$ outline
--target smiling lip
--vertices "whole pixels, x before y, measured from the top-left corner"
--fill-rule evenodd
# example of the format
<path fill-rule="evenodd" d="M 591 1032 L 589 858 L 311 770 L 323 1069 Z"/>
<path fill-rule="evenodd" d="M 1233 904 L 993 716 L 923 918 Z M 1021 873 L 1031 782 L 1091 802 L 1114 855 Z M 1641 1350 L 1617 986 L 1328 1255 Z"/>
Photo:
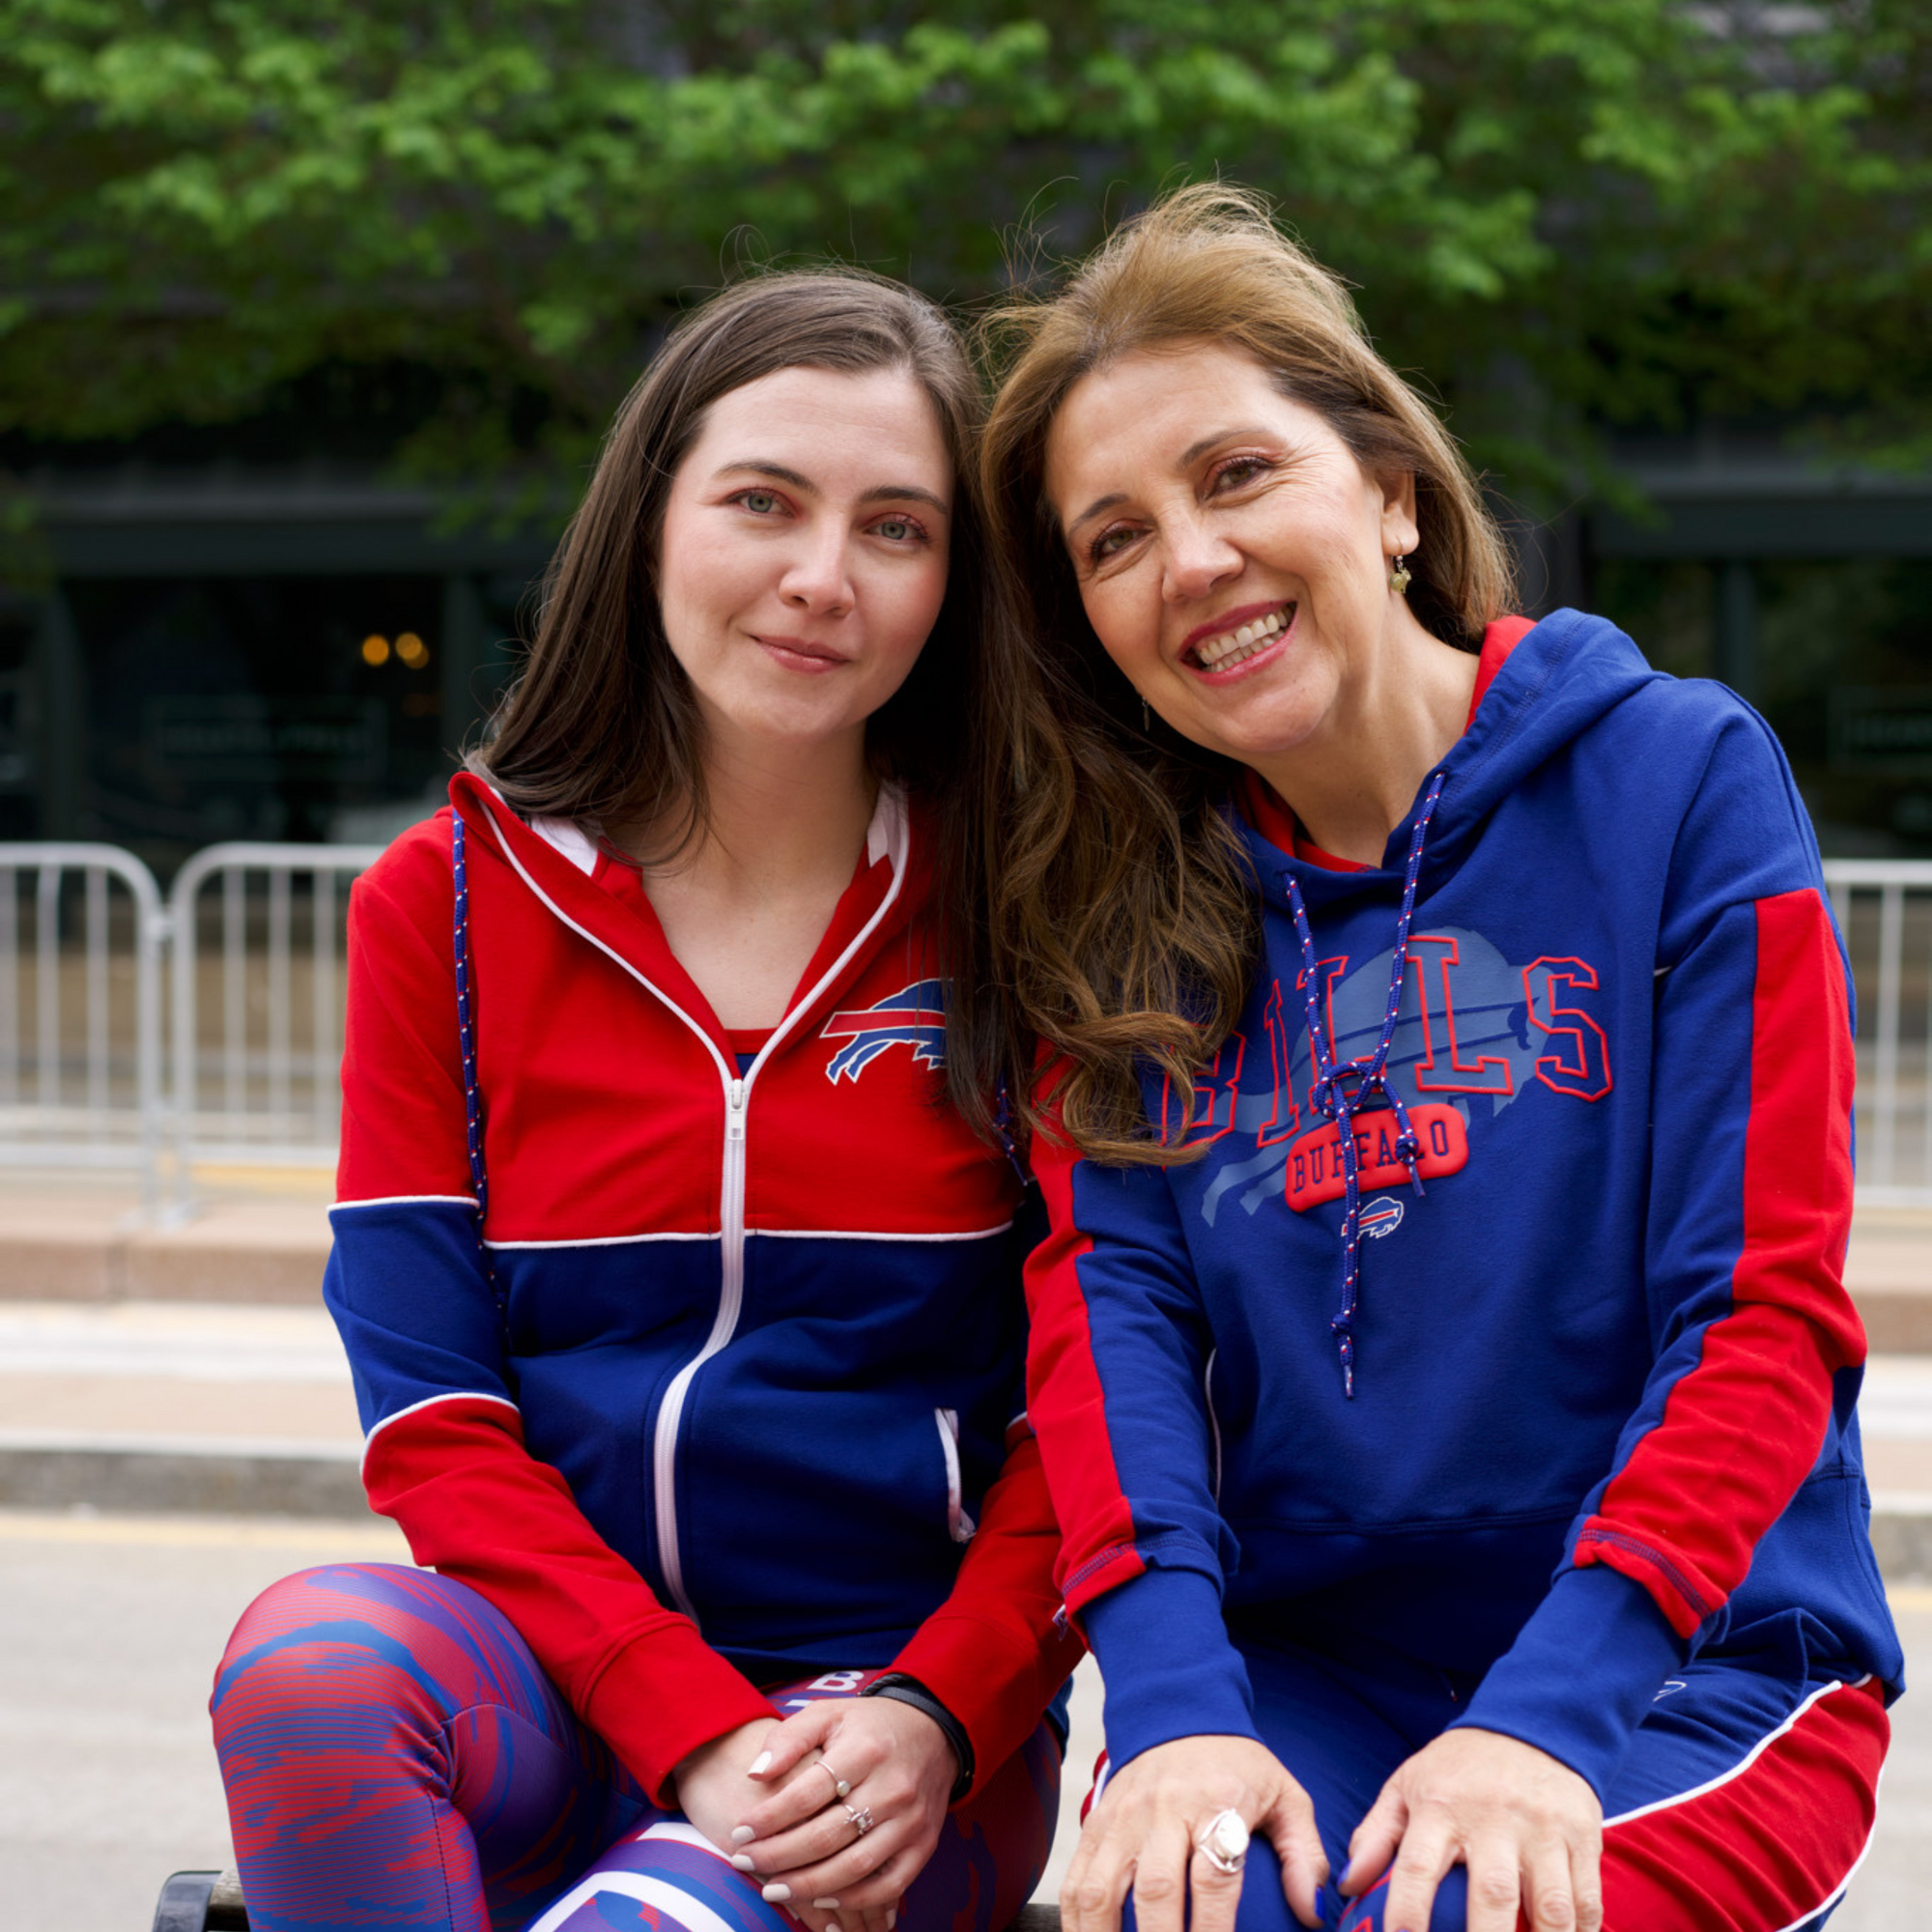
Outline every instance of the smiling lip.
<path fill-rule="evenodd" d="M 1236 608 L 1219 614 L 1198 626 L 1187 635 L 1180 647 L 1180 655 L 1185 657 L 1200 643 L 1282 610 L 1289 600 L 1273 599 Z"/>
<path fill-rule="evenodd" d="M 810 674 L 823 673 L 846 664 L 847 660 L 829 648 L 801 639 L 754 634 L 754 640 L 781 666 Z"/>

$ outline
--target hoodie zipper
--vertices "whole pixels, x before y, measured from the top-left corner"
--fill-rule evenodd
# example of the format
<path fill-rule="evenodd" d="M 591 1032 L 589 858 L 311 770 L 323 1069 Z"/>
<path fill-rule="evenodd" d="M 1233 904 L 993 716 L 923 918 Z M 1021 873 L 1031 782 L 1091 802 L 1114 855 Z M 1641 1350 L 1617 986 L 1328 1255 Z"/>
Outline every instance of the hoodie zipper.
<path fill-rule="evenodd" d="M 661 1405 L 652 1445 L 652 1494 L 657 1517 L 657 1547 L 662 1578 L 674 1605 L 696 1625 L 697 1615 L 685 1584 L 677 1529 L 675 1486 L 677 1435 L 689 1391 L 697 1372 L 731 1341 L 742 1310 L 744 1285 L 747 1118 L 752 1086 L 770 1057 L 861 953 L 900 896 L 909 864 L 908 821 L 903 802 L 890 807 L 882 800 L 879 810 L 895 813 L 887 826 L 887 854 L 892 869 L 891 883 L 879 906 L 817 983 L 790 1009 L 741 1078 L 700 1024 L 655 985 L 632 961 L 569 918 L 533 879 L 498 827 L 498 842 L 505 857 L 542 905 L 623 969 L 701 1040 L 720 1071 L 725 1104 L 725 1129 L 720 1197 L 721 1282 L 719 1307 L 701 1350 L 673 1377 Z"/>
<path fill-rule="evenodd" d="M 734 1334 L 744 1301 L 746 1120 L 753 1067 L 742 1078 L 725 1074 L 725 1132 L 721 1191 L 721 1293 L 713 1326 L 700 1350 L 673 1377 L 661 1405 L 653 1444 L 653 1482 L 659 1561 L 667 1591 L 678 1608 L 696 1624 L 696 1614 L 684 1583 L 676 1516 L 676 1442 L 686 1398 L 698 1370 L 724 1348 Z"/>

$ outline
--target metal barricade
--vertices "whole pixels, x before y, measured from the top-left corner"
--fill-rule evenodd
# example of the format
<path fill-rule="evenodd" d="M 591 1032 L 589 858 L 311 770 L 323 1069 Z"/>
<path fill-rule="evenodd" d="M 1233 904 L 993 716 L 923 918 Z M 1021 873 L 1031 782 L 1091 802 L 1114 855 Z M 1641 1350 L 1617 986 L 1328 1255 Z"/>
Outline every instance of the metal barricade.
<path fill-rule="evenodd" d="M 228 843 L 200 851 L 180 871 L 164 908 L 152 873 L 135 856 L 103 843 L 0 843 L 0 1164 L 134 1169 L 150 1211 L 160 1206 L 162 1156 L 172 1145 L 176 1205 L 185 1207 L 194 1162 L 327 1165 L 336 1158 L 347 881 L 378 860 L 384 847 Z M 1859 1196 L 1862 1206 L 1932 1208 L 1932 862 L 1830 860 L 1824 870 L 1851 955 L 1857 991 Z M 172 1081 L 163 1081 L 162 949 L 172 949 Z"/>
<path fill-rule="evenodd" d="M 327 1165 L 335 1159 L 340 1098 L 339 1076 L 347 880 L 376 862 L 382 845 L 327 846 L 236 842 L 208 847 L 185 864 L 169 895 L 168 925 L 173 945 L 174 1131 L 179 1198 L 185 1203 L 192 1162 Z"/>
<path fill-rule="evenodd" d="M 163 1106 L 160 962 L 164 920 L 156 880 L 141 860 L 114 846 L 83 842 L 0 843 L 0 1164 L 134 1169 L 141 1175 L 144 1208 L 157 1206 Z"/>
<path fill-rule="evenodd" d="M 1858 1160 L 1860 1203 L 1876 1207 L 1932 1207 L 1932 1067 L 1928 1067 L 1928 1040 L 1932 1038 L 1932 862 L 1831 860 L 1824 866 L 1835 914 L 1850 952 L 1858 996 Z"/>

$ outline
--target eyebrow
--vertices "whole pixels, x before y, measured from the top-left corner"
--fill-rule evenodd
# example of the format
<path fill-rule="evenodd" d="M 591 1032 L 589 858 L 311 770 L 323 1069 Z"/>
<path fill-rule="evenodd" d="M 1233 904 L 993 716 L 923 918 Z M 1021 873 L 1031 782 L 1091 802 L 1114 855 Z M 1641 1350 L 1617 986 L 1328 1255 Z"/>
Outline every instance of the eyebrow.
<path fill-rule="evenodd" d="M 1183 451 L 1177 467 L 1185 469 L 1215 445 L 1224 441 L 1244 437 L 1264 436 L 1268 433 L 1258 425 L 1219 430 L 1198 440 Z M 1065 535 L 1069 538 L 1083 524 L 1126 500 L 1122 493 L 1112 493 L 1096 499 L 1065 527 Z"/>
<path fill-rule="evenodd" d="M 746 459 L 724 464 L 713 473 L 717 478 L 737 472 L 750 472 L 782 482 L 809 495 L 818 496 L 818 488 L 805 475 L 783 465 L 762 459 Z M 905 484 L 882 484 L 866 491 L 859 499 L 862 503 L 910 500 L 928 505 L 942 514 L 950 515 L 950 505 L 945 499 L 923 487 Z"/>

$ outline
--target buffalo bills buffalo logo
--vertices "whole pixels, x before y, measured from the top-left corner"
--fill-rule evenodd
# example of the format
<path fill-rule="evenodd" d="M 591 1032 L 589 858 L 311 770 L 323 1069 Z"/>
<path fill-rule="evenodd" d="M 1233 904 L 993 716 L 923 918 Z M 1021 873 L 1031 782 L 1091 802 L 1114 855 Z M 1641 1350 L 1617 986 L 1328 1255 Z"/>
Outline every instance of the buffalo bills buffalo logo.
<path fill-rule="evenodd" d="M 915 1064 L 934 1068 L 944 1066 L 947 980 L 930 979 L 916 982 L 867 1008 L 836 1011 L 822 1030 L 822 1037 L 847 1041 L 831 1056 L 826 1075 L 835 1084 L 843 1077 L 856 1081 L 863 1070 L 887 1050 L 898 1044 L 910 1047 Z"/>

